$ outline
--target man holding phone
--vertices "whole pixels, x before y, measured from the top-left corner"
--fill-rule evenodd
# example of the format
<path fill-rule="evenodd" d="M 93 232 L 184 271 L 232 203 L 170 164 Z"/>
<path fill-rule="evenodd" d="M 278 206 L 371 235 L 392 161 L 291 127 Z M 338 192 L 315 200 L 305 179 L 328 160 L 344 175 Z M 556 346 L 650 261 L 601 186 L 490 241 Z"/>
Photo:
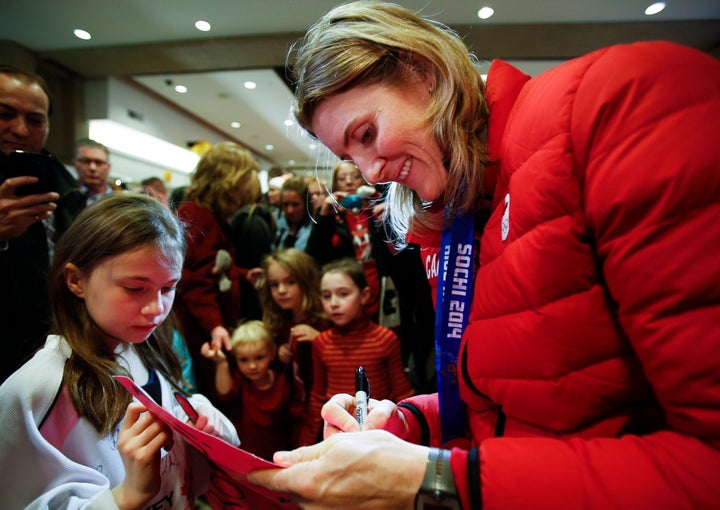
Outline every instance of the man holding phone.
<path fill-rule="evenodd" d="M 28 170 L 28 175 L 9 176 L 10 168 L 18 168 L 9 155 L 15 151 L 49 154 L 42 150 L 49 131 L 49 117 L 51 109 L 51 100 L 45 80 L 36 75 L 10 66 L 0 65 L 0 322 L 2 329 L 0 336 L 0 383 L 4 380 L 30 356 L 36 348 L 44 343 L 50 324 L 50 311 L 46 280 L 51 248 L 49 241 L 53 227 L 52 217 L 59 197 L 77 187 L 77 182 L 60 162 L 51 157 L 52 172 L 48 180 L 50 192 L 25 195 L 17 189 L 36 183 L 40 180 L 32 175 L 32 165 Z"/>

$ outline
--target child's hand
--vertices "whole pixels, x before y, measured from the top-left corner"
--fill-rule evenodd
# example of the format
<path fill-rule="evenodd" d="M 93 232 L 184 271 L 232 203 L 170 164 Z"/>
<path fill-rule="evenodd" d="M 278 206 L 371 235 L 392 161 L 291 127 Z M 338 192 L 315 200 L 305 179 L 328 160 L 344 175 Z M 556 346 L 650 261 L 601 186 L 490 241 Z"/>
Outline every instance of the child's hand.
<path fill-rule="evenodd" d="M 314 340 L 315 337 L 319 335 L 319 331 L 316 329 L 306 324 L 300 324 L 291 328 L 291 333 L 293 340 L 300 342 L 310 341 Z"/>
<path fill-rule="evenodd" d="M 172 444 L 172 434 L 169 428 L 162 422 L 154 417 L 142 404 L 134 402 L 128 406 L 119 434 L 117 446 L 126 471 L 125 479 L 111 491 L 120 508 L 136 508 L 143 507 L 152 497 L 156 495 L 161 486 L 160 463 L 160 451 L 163 446 Z"/>
<path fill-rule="evenodd" d="M 201 347 L 201 355 L 213 361 L 217 364 L 224 362 L 228 359 L 222 350 L 222 349 L 215 348 L 211 343 L 205 342 Z"/>
<path fill-rule="evenodd" d="M 285 343 L 280 345 L 278 349 L 278 359 L 284 364 L 288 364 L 292 362 L 293 356 L 292 348 L 290 343 Z"/>

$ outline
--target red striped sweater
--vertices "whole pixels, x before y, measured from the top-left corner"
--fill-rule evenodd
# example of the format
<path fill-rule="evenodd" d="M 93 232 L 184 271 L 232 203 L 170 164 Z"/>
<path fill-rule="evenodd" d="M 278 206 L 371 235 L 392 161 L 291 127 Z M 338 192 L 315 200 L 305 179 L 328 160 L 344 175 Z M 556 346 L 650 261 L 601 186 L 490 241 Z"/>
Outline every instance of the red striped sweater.
<path fill-rule="evenodd" d="M 395 401 L 414 394 L 405 374 L 401 356 L 401 348 L 399 340 L 395 333 L 372 322 L 368 321 L 351 330 L 339 329 L 334 327 L 318 335 L 313 342 L 313 385 L 310 404 L 310 416 L 300 438 L 300 445 L 312 444 L 317 441 L 322 427 L 320 412 L 323 404 L 332 396 L 339 393 L 355 394 L 355 370 L 360 364 L 364 367 L 369 380 L 371 397 L 378 400 L 387 399 Z"/>

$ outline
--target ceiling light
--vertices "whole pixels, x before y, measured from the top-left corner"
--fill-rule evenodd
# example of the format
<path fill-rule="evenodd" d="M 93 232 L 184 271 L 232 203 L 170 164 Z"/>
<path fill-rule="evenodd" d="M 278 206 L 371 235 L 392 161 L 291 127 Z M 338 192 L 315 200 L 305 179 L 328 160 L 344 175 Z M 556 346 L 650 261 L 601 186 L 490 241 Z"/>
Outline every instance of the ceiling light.
<path fill-rule="evenodd" d="M 175 91 L 182 94 L 187 93 L 188 91 L 187 87 L 183 85 L 176 85 L 174 88 Z"/>
<path fill-rule="evenodd" d="M 248 81 L 244 82 L 244 87 L 251 90 L 256 88 L 257 84 L 255 82 L 251 81 Z"/>
<path fill-rule="evenodd" d="M 82 29 L 75 29 L 73 32 L 76 37 L 83 40 L 90 40 L 92 37 L 90 33 Z"/>
<path fill-rule="evenodd" d="M 644 13 L 649 16 L 654 15 L 662 11 L 666 6 L 665 2 L 657 2 L 652 4 L 645 9 Z"/>
<path fill-rule="evenodd" d="M 89 120 L 89 135 L 92 139 L 104 144 L 111 149 L 140 160 L 151 163 L 164 168 L 170 168 L 189 175 L 194 169 L 200 157 L 192 151 L 123 125 L 113 121 L 103 120 Z"/>
<path fill-rule="evenodd" d="M 284 122 L 284 125 L 287 127 L 292 127 L 294 123 L 293 122 L 292 120 L 288 119 L 287 118 Z"/>
<path fill-rule="evenodd" d="M 270 151 L 272 151 L 274 148 L 274 146 L 270 144 L 266 144 L 268 145 L 265 145 L 265 150 Z"/>
<path fill-rule="evenodd" d="M 230 123 L 230 124 L 232 128 L 236 128 L 236 129 L 241 127 L 241 123 L 236 121 L 234 121 Z"/>
<path fill-rule="evenodd" d="M 494 9 L 490 7 L 482 7 L 478 12 L 477 14 L 480 19 L 487 19 L 491 17 L 494 13 Z"/>
<path fill-rule="evenodd" d="M 199 20 L 195 22 L 195 27 L 199 30 L 205 32 L 207 32 L 211 30 L 211 25 L 208 21 Z"/>
<path fill-rule="evenodd" d="M 310 144 L 308 145 L 310 146 L 308 146 L 310 150 L 316 150 L 318 146 L 316 145 L 318 144 L 312 143 Z"/>
<path fill-rule="evenodd" d="M 288 160 L 288 165 L 295 165 L 296 163 L 296 161 L 291 159 L 292 160 Z"/>

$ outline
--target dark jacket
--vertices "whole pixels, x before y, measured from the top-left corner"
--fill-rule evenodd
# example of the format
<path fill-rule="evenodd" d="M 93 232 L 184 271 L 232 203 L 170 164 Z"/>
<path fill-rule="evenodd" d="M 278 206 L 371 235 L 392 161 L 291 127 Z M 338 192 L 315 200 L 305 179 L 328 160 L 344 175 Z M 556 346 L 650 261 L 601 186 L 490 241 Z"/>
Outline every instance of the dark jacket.
<path fill-rule="evenodd" d="M 46 227 L 40 222 L 32 225 L 20 236 L 9 241 L 7 250 L 0 252 L 0 317 L 2 348 L 0 359 L 0 383 L 4 380 L 30 357 L 33 352 L 44 343 L 50 328 L 50 308 L 47 283 L 46 279 L 50 261 Z M 61 163 L 53 157 L 52 163 L 54 170 L 50 180 L 50 188 L 61 196 L 77 188 L 78 183 Z M 0 155 L 0 183 L 7 179 L 3 171 L 7 157 Z"/>

